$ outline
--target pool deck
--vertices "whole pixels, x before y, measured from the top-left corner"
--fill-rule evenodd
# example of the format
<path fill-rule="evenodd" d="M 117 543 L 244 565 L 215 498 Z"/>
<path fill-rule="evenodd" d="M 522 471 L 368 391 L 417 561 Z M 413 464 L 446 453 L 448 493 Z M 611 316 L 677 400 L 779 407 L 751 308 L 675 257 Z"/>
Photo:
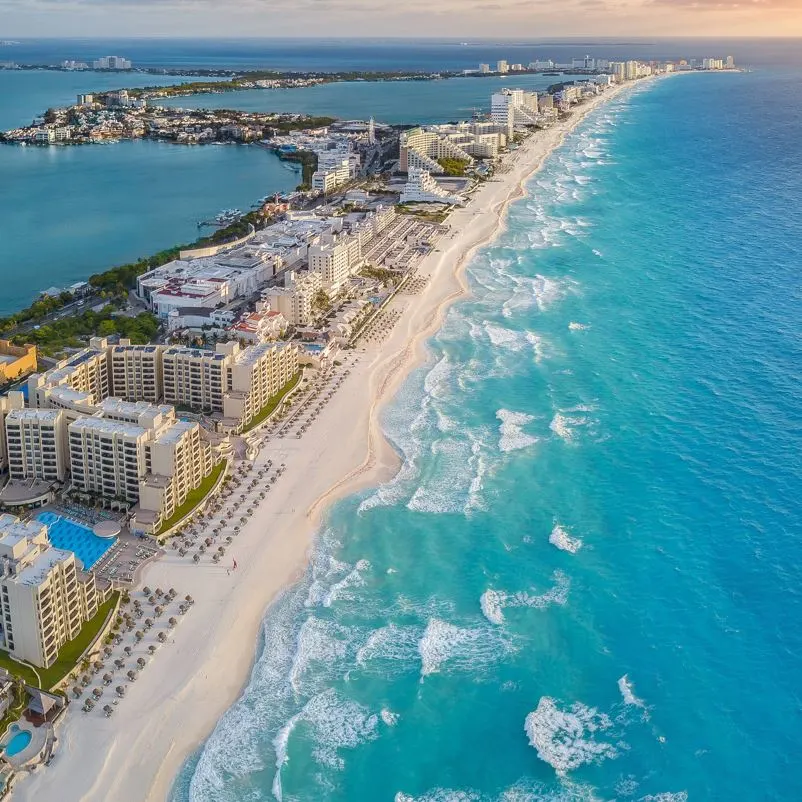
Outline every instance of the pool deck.
<path fill-rule="evenodd" d="M 48 734 L 52 731 L 52 727 L 49 723 L 40 727 L 35 727 L 22 718 L 8 727 L 2 739 L 3 746 L 2 757 L 15 771 L 21 770 L 36 759 L 40 759 L 48 741 Z M 29 732 L 31 736 L 31 741 L 24 749 L 12 756 L 5 754 L 5 745 L 19 732 Z M 19 729 L 13 733 L 11 728 L 15 726 Z"/>

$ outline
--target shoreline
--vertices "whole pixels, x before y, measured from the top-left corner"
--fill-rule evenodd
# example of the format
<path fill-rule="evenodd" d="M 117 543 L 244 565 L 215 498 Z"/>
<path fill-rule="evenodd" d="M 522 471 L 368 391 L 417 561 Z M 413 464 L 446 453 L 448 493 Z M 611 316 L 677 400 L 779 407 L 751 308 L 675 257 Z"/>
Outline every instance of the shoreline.
<path fill-rule="evenodd" d="M 247 683 L 257 656 L 258 632 L 266 611 L 276 597 L 305 571 L 319 525 L 332 502 L 389 479 L 400 467 L 400 458 L 380 428 L 381 413 L 409 374 L 426 360 L 425 341 L 439 328 L 452 303 L 471 292 L 464 273 L 474 254 L 505 230 L 508 205 L 526 194 L 526 184 L 564 140 L 590 113 L 619 94 L 627 85 L 613 88 L 577 109 L 570 118 L 530 138 L 506 160 L 507 172 L 481 186 L 469 205 L 452 213 L 447 223 L 453 228 L 418 268 L 418 275 L 430 278 L 421 296 L 396 295 L 391 305 L 404 313 L 382 346 L 361 345 L 344 358 L 351 372 L 302 440 L 269 440 L 254 463 L 257 469 L 269 459 L 287 464 L 287 471 L 242 530 L 228 552 L 242 567 L 228 576 L 224 565 L 195 565 L 170 553 L 146 569 L 143 581 L 194 595 L 196 603 L 176 630 L 173 642 L 159 651 L 111 720 L 82 716 L 74 706 L 58 734 L 59 747 L 49 769 L 20 779 L 16 785 L 28 799 L 130 802 L 166 799 L 184 762 L 204 742 Z"/>

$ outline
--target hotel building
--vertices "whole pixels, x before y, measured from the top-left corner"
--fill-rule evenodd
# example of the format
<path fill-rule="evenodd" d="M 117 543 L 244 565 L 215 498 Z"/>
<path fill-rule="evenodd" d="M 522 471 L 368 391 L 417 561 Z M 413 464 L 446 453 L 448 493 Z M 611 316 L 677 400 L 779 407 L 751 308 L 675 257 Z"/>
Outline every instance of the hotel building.
<path fill-rule="evenodd" d="M 312 302 L 316 294 L 322 287 L 322 278 L 319 272 L 309 272 L 297 273 L 289 270 L 285 274 L 285 285 L 281 287 L 272 287 L 263 292 L 262 296 L 265 301 L 269 303 L 271 309 L 279 313 L 293 326 L 305 326 L 311 324 L 313 317 Z"/>
<path fill-rule="evenodd" d="M 50 546 L 46 525 L 38 521 L 22 522 L 13 515 L 0 515 L 0 643 L 13 657 L 43 668 L 49 667 L 56 661 L 60 649 L 79 634 L 83 624 L 95 615 L 110 590 L 110 586 L 102 588 L 97 585 L 93 573 L 86 574 L 79 570 L 74 553 Z"/>
<path fill-rule="evenodd" d="M 9 476 L 13 480 L 38 479 L 47 482 L 60 482 L 65 479 L 66 471 L 64 432 L 64 414 L 61 410 L 47 409 L 13 409 L 5 417 L 5 434 Z"/>
<path fill-rule="evenodd" d="M 110 347 L 111 369 L 113 395 L 120 398 L 139 399 L 155 403 L 160 402 L 162 391 L 162 371 L 161 348 L 156 345 L 132 345 L 123 339 L 119 345 Z"/>
<path fill-rule="evenodd" d="M 459 196 L 453 195 L 441 187 L 427 171 L 416 168 L 411 168 L 408 175 L 408 179 L 400 198 L 400 203 L 417 202 L 462 205 L 463 201 Z"/>
<path fill-rule="evenodd" d="M 454 159 L 471 163 L 474 159 L 465 149 L 455 144 L 447 137 L 435 130 L 417 127 L 401 133 L 400 138 L 400 156 L 399 171 L 405 174 L 412 168 L 424 169 L 433 174 L 444 174 L 444 169 L 437 160 L 447 158 Z"/>
<path fill-rule="evenodd" d="M 491 118 L 494 122 L 503 127 L 508 138 L 511 138 L 516 126 L 529 126 L 538 125 L 541 121 L 538 110 L 538 98 L 537 93 L 526 92 L 521 89 L 502 89 L 501 91 L 493 94 L 491 100 Z"/>

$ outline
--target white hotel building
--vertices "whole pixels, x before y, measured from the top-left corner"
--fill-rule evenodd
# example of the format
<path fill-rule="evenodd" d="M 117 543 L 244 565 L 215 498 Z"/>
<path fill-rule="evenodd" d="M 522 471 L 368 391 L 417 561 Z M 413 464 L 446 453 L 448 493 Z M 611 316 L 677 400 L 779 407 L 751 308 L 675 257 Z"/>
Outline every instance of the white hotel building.
<path fill-rule="evenodd" d="M 46 525 L 38 521 L 22 522 L 14 516 L 6 514 L 0 517 L 0 645 L 16 658 L 44 668 L 50 667 L 56 660 L 60 649 L 79 634 L 83 624 L 95 615 L 110 590 L 110 586 L 98 586 L 93 574 L 80 571 L 72 552 L 54 548 L 50 545 Z"/>

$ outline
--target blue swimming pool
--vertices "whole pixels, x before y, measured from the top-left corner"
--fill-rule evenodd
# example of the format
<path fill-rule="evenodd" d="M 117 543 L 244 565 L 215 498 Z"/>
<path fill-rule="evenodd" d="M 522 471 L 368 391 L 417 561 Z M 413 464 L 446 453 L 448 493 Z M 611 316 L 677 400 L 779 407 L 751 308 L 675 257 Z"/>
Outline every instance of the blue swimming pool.
<path fill-rule="evenodd" d="M 16 732 L 5 747 L 5 754 L 10 757 L 14 756 L 22 751 L 31 743 L 32 737 L 31 733 L 25 730 L 21 730 Z M 12 731 L 15 729 L 12 726 Z"/>
<path fill-rule="evenodd" d="M 82 563 L 85 569 L 90 569 L 116 542 L 117 538 L 99 538 L 91 529 L 68 518 L 49 511 L 45 511 L 38 514 L 37 519 L 48 526 L 48 535 L 53 546 L 74 552 L 76 556 Z"/>

